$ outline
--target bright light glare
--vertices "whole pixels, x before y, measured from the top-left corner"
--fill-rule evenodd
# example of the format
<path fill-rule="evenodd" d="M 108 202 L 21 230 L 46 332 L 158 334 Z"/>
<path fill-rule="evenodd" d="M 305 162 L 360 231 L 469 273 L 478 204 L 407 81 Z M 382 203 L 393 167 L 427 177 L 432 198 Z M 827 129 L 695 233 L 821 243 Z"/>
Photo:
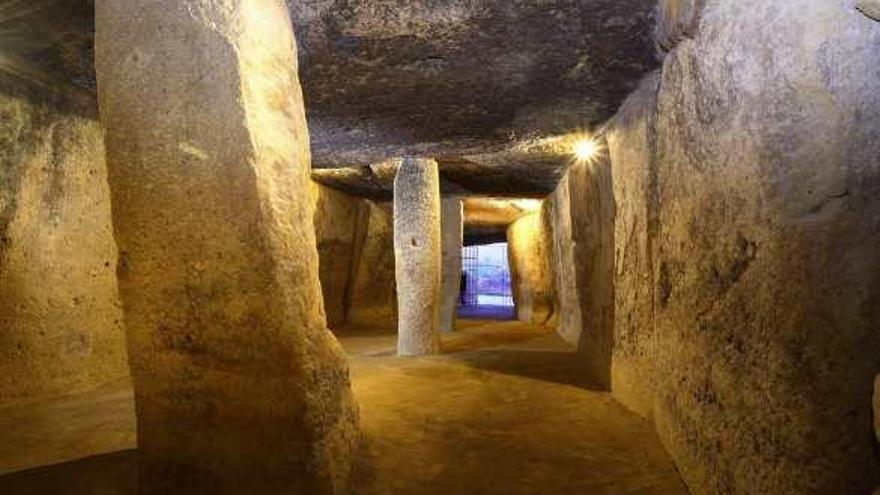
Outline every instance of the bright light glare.
<path fill-rule="evenodd" d="M 593 160 L 599 152 L 599 144 L 592 138 L 584 137 L 577 140 L 574 145 L 574 154 L 578 162 L 585 163 Z"/>

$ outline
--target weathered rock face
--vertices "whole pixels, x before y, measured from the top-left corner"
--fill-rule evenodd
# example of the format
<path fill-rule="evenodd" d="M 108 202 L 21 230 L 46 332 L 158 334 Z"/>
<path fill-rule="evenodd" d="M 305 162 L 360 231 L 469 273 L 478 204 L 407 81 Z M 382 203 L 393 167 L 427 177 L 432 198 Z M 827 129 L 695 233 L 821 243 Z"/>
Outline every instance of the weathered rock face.
<path fill-rule="evenodd" d="M 398 302 L 398 354 L 402 356 L 413 356 L 438 353 L 440 349 L 439 332 L 442 301 L 441 286 L 442 257 L 441 234 L 441 205 L 437 164 L 432 160 L 406 158 L 403 162 L 395 180 L 394 217 L 394 245 Z"/>
<path fill-rule="evenodd" d="M 659 83 L 659 73 L 646 78 L 640 87 L 627 101 L 619 112 L 607 139 L 610 157 L 613 164 L 613 194 L 617 201 L 615 228 L 616 247 L 614 284 L 615 298 L 615 318 L 611 383 L 614 396 L 627 407 L 643 416 L 651 416 L 656 373 L 654 369 L 656 342 L 654 327 L 656 277 L 654 264 L 658 231 L 657 167 L 655 160 L 656 95 Z"/>
<path fill-rule="evenodd" d="M 572 132 L 582 126 L 598 124 L 610 116 L 643 74 L 657 65 L 650 36 L 653 0 L 555 0 L 539 2 L 519 0 L 454 0 L 441 2 L 422 0 L 397 0 L 294 2 L 291 7 L 302 49 L 301 57 L 316 166 L 369 165 L 388 157 L 409 155 L 430 156 L 463 155 L 485 152 L 486 145 L 498 145 L 528 137 L 535 132 L 555 134 Z"/>
<path fill-rule="evenodd" d="M 462 262 L 461 257 L 463 238 L 463 204 L 459 198 L 448 198 L 441 201 L 442 267 L 442 286 L 441 331 L 453 331 L 455 327 L 461 284 L 461 278 Z"/>
<path fill-rule="evenodd" d="M 346 493 L 352 452 L 358 436 L 346 362 L 340 347 L 326 328 L 322 308 L 312 206 L 310 200 L 308 135 L 296 70 L 295 45 L 284 2 L 240 0 L 223 3 L 108 0 L 97 4 L 97 62 L 102 120 L 107 131 L 106 142 L 115 231 L 120 250 L 119 276 L 136 398 L 143 493 Z"/>
<path fill-rule="evenodd" d="M 557 242 L 570 247 L 573 265 L 559 267 L 567 274 L 561 276 L 572 279 L 565 284 L 576 287 L 581 310 L 570 305 L 571 295 L 559 302 L 569 302 L 561 311 L 563 320 L 571 320 L 580 316 L 580 332 L 578 342 L 578 351 L 585 364 L 585 372 L 596 386 L 606 387 L 610 386 L 610 375 L 614 320 L 614 242 L 615 208 L 611 180 L 610 163 L 604 155 L 589 163 L 577 163 L 570 167 L 566 180 L 561 185 L 555 196 L 560 205 L 568 204 L 568 213 L 571 236 L 567 239 L 565 229 L 553 232 Z M 564 216 L 567 212 L 563 211 L 558 214 Z"/>
<path fill-rule="evenodd" d="M 609 387 L 615 316 L 614 299 L 614 246 L 615 210 L 610 165 L 607 157 L 601 156 L 590 163 L 573 163 L 546 205 L 552 226 L 551 256 L 554 275 L 558 315 L 557 332 L 567 341 L 577 345 L 585 367 L 584 371 L 596 386 Z"/>
<path fill-rule="evenodd" d="M 511 285 L 518 319 L 524 322 L 539 324 L 555 324 L 553 319 L 556 315 L 556 301 L 552 260 L 552 230 L 548 208 L 542 206 L 539 210 L 522 216 L 509 225 L 507 233 L 509 263 L 511 268 Z"/>
<path fill-rule="evenodd" d="M 102 131 L 96 121 L 69 113 L 67 90 L 48 90 L 23 82 L 0 76 L 0 330 L 0 404 L 46 396 L 65 395 L 112 381 L 128 380 L 128 369 L 115 272 L 117 253 L 112 234 Z"/>
<path fill-rule="evenodd" d="M 356 266 L 351 281 L 347 321 L 353 325 L 372 327 L 397 328 L 397 300 L 393 217 L 387 206 L 366 201 L 367 210 L 363 212 L 360 224 L 363 231 L 355 257 Z"/>
<path fill-rule="evenodd" d="M 315 206 L 314 221 L 319 259 L 319 273 L 327 321 L 332 328 L 345 322 L 349 299 L 350 283 L 356 269 L 357 257 L 364 233 L 366 205 L 363 200 L 312 182 L 311 192 Z"/>
<path fill-rule="evenodd" d="M 553 236 L 553 266 L 558 309 L 559 313 L 557 326 L 556 330 L 561 337 L 568 342 L 576 346 L 579 341 L 583 326 L 584 308 L 580 301 L 582 287 L 578 286 L 577 273 L 578 261 L 575 257 L 576 246 L 573 234 L 569 179 L 567 174 L 560 182 L 559 186 L 550 199 L 548 206 L 552 224 Z"/>
<path fill-rule="evenodd" d="M 627 204 L 618 233 L 634 234 L 631 241 L 618 238 L 618 294 L 618 308 L 629 307 L 649 335 L 625 338 L 628 356 L 639 362 L 650 355 L 654 366 L 634 365 L 653 375 L 653 414 L 659 432 L 693 493 L 784 494 L 869 493 L 880 477 L 875 439 L 871 434 L 870 393 L 880 362 L 880 309 L 875 305 L 880 291 L 880 202 L 877 130 L 880 126 L 880 51 L 880 25 L 851 8 L 852 2 L 815 0 L 796 2 L 708 0 L 692 39 L 683 39 L 666 57 L 655 108 L 643 97 L 643 114 L 618 120 L 611 132 L 612 152 L 618 205 Z M 648 325 L 644 283 L 620 272 L 645 273 L 653 270 L 654 326 Z"/>
<path fill-rule="evenodd" d="M 651 35 L 655 0 L 550 0 L 539 2 L 520 0 L 317 0 L 288 3 L 301 45 L 300 58 L 316 167 L 370 165 L 398 156 L 437 156 L 442 168 L 472 192 L 545 195 L 551 193 L 564 163 L 553 154 L 541 151 L 522 155 L 519 145 L 539 137 L 558 136 L 596 125 L 609 118 L 643 74 L 658 66 Z M 61 82 L 94 92 L 93 49 L 93 0 L 42 0 L 14 3 L 4 8 L 3 46 L 16 47 L 0 63 L 0 69 L 31 80 Z M 27 72 L 17 60 L 30 60 Z M 474 169 L 481 170 L 487 179 L 469 172 Z"/>

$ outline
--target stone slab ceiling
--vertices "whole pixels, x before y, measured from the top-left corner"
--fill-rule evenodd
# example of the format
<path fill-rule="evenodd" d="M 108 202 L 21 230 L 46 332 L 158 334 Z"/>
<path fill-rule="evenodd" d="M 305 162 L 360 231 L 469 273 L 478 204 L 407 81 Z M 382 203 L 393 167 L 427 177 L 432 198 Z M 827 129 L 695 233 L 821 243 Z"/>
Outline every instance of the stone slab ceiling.
<path fill-rule="evenodd" d="M 553 190 L 565 161 L 541 152 L 510 158 L 511 150 L 526 141 L 567 134 L 596 126 L 608 119 L 645 73 L 658 66 L 652 39 L 654 0 L 288 0 L 299 44 L 300 76 L 304 87 L 315 169 L 365 166 L 406 155 L 437 158 L 444 180 L 476 194 L 544 195 Z M 46 84 L 65 83 L 94 93 L 93 35 L 94 0 L 0 0 L 0 74 Z M 356 193 L 364 183 L 350 182 L 336 186 Z"/>

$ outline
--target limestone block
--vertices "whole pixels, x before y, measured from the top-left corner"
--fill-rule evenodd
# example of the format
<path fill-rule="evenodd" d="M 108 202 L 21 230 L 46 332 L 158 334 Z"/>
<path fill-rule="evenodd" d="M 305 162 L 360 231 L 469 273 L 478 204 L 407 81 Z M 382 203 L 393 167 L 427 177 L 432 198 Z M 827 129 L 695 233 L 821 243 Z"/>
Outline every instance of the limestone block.
<path fill-rule="evenodd" d="M 511 273 L 511 281 L 513 296 L 519 320 L 528 323 L 554 325 L 556 313 L 556 300 L 553 268 L 552 263 L 552 230 L 548 208 L 543 203 L 540 209 L 522 216 L 509 225 L 507 230 L 508 254 Z"/>
<path fill-rule="evenodd" d="M 309 141 L 298 78 L 295 43 L 285 3 L 279 0 L 236 0 L 225 2 L 138 0 L 108 0 L 96 3 L 96 57 L 101 115 L 105 129 L 114 227 L 121 255 L 118 271 L 137 404 L 138 440 L 141 458 L 141 493 L 226 494 L 347 493 L 351 459 L 358 438 L 356 409 L 351 394 L 344 353 L 326 327 L 320 290 L 312 204 L 309 200 Z"/>
<path fill-rule="evenodd" d="M 442 299 L 441 290 L 441 206 L 437 163 L 432 160 L 406 158 L 402 163 L 395 179 L 394 216 L 394 245 L 399 314 L 398 319 L 398 355 L 410 356 L 439 353 L 440 349 L 439 334 Z"/>
<path fill-rule="evenodd" d="M 548 205 L 551 214 L 553 241 L 553 265 L 559 317 L 557 327 L 557 333 L 565 340 L 574 345 L 578 344 L 583 326 L 583 311 L 577 277 L 577 261 L 575 257 L 576 243 L 573 236 L 569 177 L 567 173 L 560 182 Z"/>
<path fill-rule="evenodd" d="M 878 368 L 880 312 L 877 308 L 880 255 L 880 204 L 877 200 L 880 112 L 880 50 L 880 28 L 840 1 L 767 2 L 762 0 L 709 0 L 695 32 L 667 55 L 659 87 L 653 156 L 657 172 L 657 229 L 653 258 L 654 289 L 653 416 L 660 434 L 693 494 L 788 494 L 869 493 L 880 481 L 875 440 L 870 434 L 871 408 L 867 397 Z M 644 190 L 616 198 L 618 204 L 643 202 Z M 632 129 L 631 148 L 644 149 L 643 130 Z M 640 270 L 637 258 L 628 255 L 618 270 Z M 618 251 L 632 251 L 629 243 L 618 237 Z"/>
<path fill-rule="evenodd" d="M 363 227 L 363 212 L 367 207 L 364 200 L 313 182 L 311 188 L 315 209 L 314 221 L 319 259 L 319 275 L 328 325 L 334 327 L 345 323 L 352 279 L 357 252 Z"/>
<path fill-rule="evenodd" d="M 611 372 L 611 389 L 614 397 L 624 405 L 642 416 L 650 416 L 653 406 L 655 349 L 656 345 L 654 329 L 654 297 L 655 277 L 653 264 L 658 233 L 657 216 L 657 168 L 653 153 L 656 113 L 656 98 L 660 74 L 653 74 L 645 79 L 636 92 L 631 95 L 612 122 L 607 134 L 608 150 L 612 164 L 613 192 L 616 200 L 614 282 L 615 312 L 613 353 Z"/>
<path fill-rule="evenodd" d="M 397 296 L 396 285 L 393 217 L 386 205 L 382 205 L 366 200 L 366 211 L 362 211 L 362 215 L 359 223 L 362 233 L 356 249 L 355 262 L 348 299 L 347 322 L 358 326 L 392 328 L 397 327 Z"/>
<path fill-rule="evenodd" d="M 461 256 L 464 232 L 463 215 L 463 204 L 459 198 L 442 198 L 441 207 L 442 265 L 442 292 L 441 331 L 454 331 L 460 292 L 462 263 Z"/>
<path fill-rule="evenodd" d="M 112 232 L 102 129 L 95 120 L 78 116 L 58 107 L 50 98 L 35 98 L 32 90 L 0 80 L 0 186 L 0 405 L 74 393 L 110 382 L 130 380 L 115 271 L 117 252 Z"/>

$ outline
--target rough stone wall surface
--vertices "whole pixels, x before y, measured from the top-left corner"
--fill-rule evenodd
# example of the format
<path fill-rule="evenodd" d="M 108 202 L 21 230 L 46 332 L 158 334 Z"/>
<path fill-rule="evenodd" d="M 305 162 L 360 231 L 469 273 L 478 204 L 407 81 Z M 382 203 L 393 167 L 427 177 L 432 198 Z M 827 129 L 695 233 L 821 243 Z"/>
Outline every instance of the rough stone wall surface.
<path fill-rule="evenodd" d="M 657 234 L 653 249 L 654 313 L 654 344 L 653 389 L 653 417 L 660 435 L 694 494 L 795 494 L 870 493 L 880 478 L 876 440 L 871 433 L 871 388 L 880 364 L 880 273 L 880 170 L 877 131 L 880 127 L 880 25 L 861 14 L 847 1 L 766 2 L 761 0 L 708 0 L 692 38 L 680 41 L 665 60 L 657 101 L 654 160 L 657 174 Z M 645 191 L 630 190 L 645 179 L 631 176 L 630 167 L 652 167 L 644 117 L 612 132 L 613 155 L 628 146 L 636 149 L 622 159 L 623 184 L 615 184 L 618 205 L 644 203 Z M 620 269 L 641 270 L 640 241 L 618 241 Z M 638 284 L 621 277 L 631 297 L 642 298 Z M 623 223 L 642 229 L 632 213 L 623 214 Z"/>
<path fill-rule="evenodd" d="M 659 73 L 646 78 L 636 92 L 626 101 L 613 122 L 607 137 L 609 155 L 612 163 L 613 186 L 616 203 L 615 236 L 615 271 L 614 275 L 615 309 L 614 335 L 611 374 L 611 387 L 615 398 L 632 410 L 643 416 L 650 416 L 653 406 L 654 372 L 652 368 L 655 358 L 654 307 L 654 247 L 657 235 L 657 172 L 654 149 L 656 109 L 656 98 L 659 81 Z"/>
<path fill-rule="evenodd" d="M 570 193 L 570 183 L 568 175 L 564 175 L 548 204 L 553 228 L 553 261 L 557 301 L 558 321 L 556 329 L 558 334 L 565 340 L 574 345 L 578 344 L 583 326 L 583 308 L 581 304 L 580 293 L 577 277 L 575 253 L 575 242 L 573 238 Z"/>
<path fill-rule="evenodd" d="M 393 216 L 389 209 L 371 201 L 365 201 L 366 210 L 362 212 L 360 247 L 356 249 L 355 262 L 349 294 L 347 322 L 359 326 L 397 328 L 397 299 L 395 265 Z"/>
<path fill-rule="evenodd" d="M 328 326 L 334 327 L 345 323 L 349 296 L 350 285 L 354 270 L 355 257 L 357 253 L 362 232 L 364 217 L 363 212 L 367 207 L 361 199 L 313 182 L 311 186 L 312 197 L 315 205 L 315 214 L 314 221 L 319 259 L 319 274 Z"/>
<path fill-rule="evenodd" d="M 439 353 L 440 349 L 439 331 L 442 300 L 441 287 L 442 256 L 441 229 L 441 203 L 438 165 L 434 160 L 406 158 L 402 163 L 395 179 L 394 218 L 394 246 L 399 315 L 398 320 L 398 355 L 411 356 Z"/>
<path fill-rule="evenodd" d="M 107 184 L 103 138 L 98 122 L 62 111 L 50 99 L 33 98 L 33 93 L 5 81 L 0 87 L 0 405 L 45 396 L 68 394 L 113 381 L 128 380 L 126 349 L 115 272 L 117 253 L 111 226 L 109 190 Z"/>
<path fill-rule="evenodd" d="M 463 215 L 463 205 L 460 199 L 456 197 L 441 199 L 442 268 L 442 290 L 441 331 L 454 331 L 457 317 L 457 308 L 460 296 L 462 263 L 461 256 L 464 232 Z"/>
<path fill-rule="evenodd" d="M 516 306 L 518 320 L 525 322 L 550 325 L 555 324 L 556 310 L 556 300 L 553 267 L 553 247 L 551 222 L 549 209 L 545 202 L 539 210 L 522 216 L 509 225 L 507 232 L 509 261 L 511 269 L 511 280 L 513 296 Z"/>
<path fill-rule="evenodd" d="M 682 40 L 693 37 L 697 31 L 702 11 L 708 0 L 660 0 L 657 5 L 655 38 L 661 50 L 668 51 L 672 49 Z"/>
<path fill-rule="evenodd" d="M 108 0 L 96 3 L 96 55 L 100 110 L 105 129 L 114 229 L 120 252 L 118 273 L 136 397 L 142 493 L 222 494 L 347 493 L 350 464 L 358 437 L 357 420 L 343 351 L 326 327 L 321 298 L 310 186 L 308 137 L 290 21 L 283 1 L 234 0 L 229 2 Z"/>
<path fill-rule="evenodd" d="M 596 385 L 607 388 L 610 383 L 611 358 L 614 321 L 614 231 L 615 211 L 610 164 L 606 157 L 601 156 L 593 162 L 576 164 L 569 169 L 569 193 L 575 264 L 573 268 L 579 290 L 583 317 L 578 350 L 586 367 L 585 372 Z"/>

